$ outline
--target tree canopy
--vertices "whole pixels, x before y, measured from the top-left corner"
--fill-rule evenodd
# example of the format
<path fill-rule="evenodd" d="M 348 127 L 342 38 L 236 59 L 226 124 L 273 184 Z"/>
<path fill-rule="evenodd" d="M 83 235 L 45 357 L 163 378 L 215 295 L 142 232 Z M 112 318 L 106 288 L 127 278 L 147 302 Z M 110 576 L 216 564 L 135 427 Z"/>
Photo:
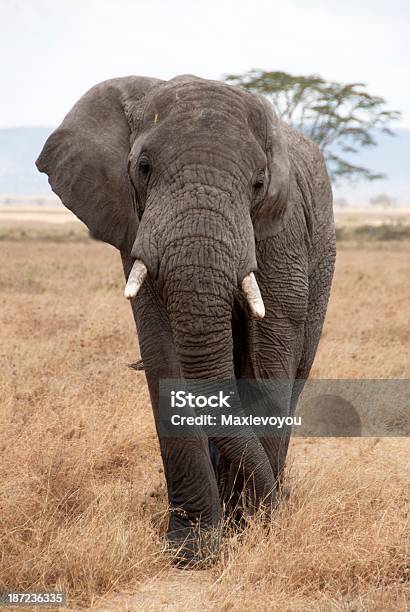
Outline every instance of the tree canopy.
<path fill-rule="evenodd" d="M 363 83 L 341 83 L 333 81 L 327 81 L 318 75 L 296 76 L 280 71 L 270 72 L 254 69 L 242 75 L 231 74 L 225 77 L 226 82 L 265 96 L 272 102 L 277 114 L 286 122 L 309 137 L 317 143 L 324 154 L 331 177 L 336 182 L 346 178 L 352 180 L 362 178 L 369 180 L 381 178 L 385 176 L 370 169 L 353 163 L 349 155 L 358 153 L 359 148 L 377 146 L 376 136 L 378 132 L 394 135 L 390 127 L 391 122 L 400 118 L 400 111 L 386 109 L 386 100 L 379 96 L 374 96 L 367 92 Z"/>

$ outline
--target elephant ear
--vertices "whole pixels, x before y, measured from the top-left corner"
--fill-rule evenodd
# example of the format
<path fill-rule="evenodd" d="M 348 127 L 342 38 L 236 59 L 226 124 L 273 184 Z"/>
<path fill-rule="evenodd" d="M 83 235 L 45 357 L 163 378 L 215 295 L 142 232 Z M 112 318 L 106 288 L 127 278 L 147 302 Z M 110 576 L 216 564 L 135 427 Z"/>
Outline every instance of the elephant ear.
<path fill-rule="evenodd" d="M 75 105 L 60 125 L 47 140 L 36 163 L 38 170 L 47 174 L 51 188 L 58 195 L 65 206 L 74 212 L 77 217 L 86 224 L 94 237 L 109 243 L 124 252 L 129 253 L 135 238 L 138 221 L 134 193 L 127 170 L 131 134 L 138 121 L 138 111 L 148 90 L 163 81 L 144 77 L 131 76 L 104 81 L 90 89 Z"/>
<path fill-rule="evenodd" d="M 263 108 L 263 115 L 259 122 L 259 130 L 267 159 L 268 183 L 265 195 L 259 203 L 252 209 L 252 219 L 256 240 L 263 240 L 278 233 L 282 229 L 291 213 L 292 208 L 290 194 L 290 165 L 287 147 L 286 125 L 276 117 L 272 104 L 262 96 L 258 96 L 258 100 Z"/>

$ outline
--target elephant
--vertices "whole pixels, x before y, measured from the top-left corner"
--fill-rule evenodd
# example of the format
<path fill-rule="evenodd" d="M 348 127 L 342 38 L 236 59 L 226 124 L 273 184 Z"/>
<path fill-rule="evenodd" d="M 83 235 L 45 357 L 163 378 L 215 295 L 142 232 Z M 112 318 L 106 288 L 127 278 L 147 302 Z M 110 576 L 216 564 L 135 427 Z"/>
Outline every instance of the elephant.
<path fill-rule="evenodd" d="M 83 95 L 48 139 L 36 163 L 38 170 L 47 174 L 52 189 L 87 227 L 93 236 L 119 249 L 126 282 L 125 294 L 130 300 L 159 440 L 169 500 L 169 512 L 166 542 L 177 564 L 184 567 L 216 559 L 221 545 L 221 527 L 227 514 L 237 512 L 235 521 L 259 511 L 269 517 L 279 500 L 291 427 L 286 427 L 280 435 L 258 435 L 246 421 L 237 435 L 231 431 L 214 436 L 211 427 L 194 427 L 190 436 L 165 436 L 160 431 L 160 381 L 179 379 L 202 384 L 208 393 L 221 381 L 276 381 L 286 381 L 286 391 L 279 402 L 267 395 L 267 411 L 286 416 L 294 415 L 297 401 L 312 365 L 326 314 L 335 261 L 335 235 L 331 186 L 323 156 L 316 144 L 281 120 L 266 97 L 221 82 L 185 75 L 167 80 L 135 76 L 115 78 L 99 83 Z M 248 415 L 246 396 L 237 394 L 233 409 L 236 415 Z"/>

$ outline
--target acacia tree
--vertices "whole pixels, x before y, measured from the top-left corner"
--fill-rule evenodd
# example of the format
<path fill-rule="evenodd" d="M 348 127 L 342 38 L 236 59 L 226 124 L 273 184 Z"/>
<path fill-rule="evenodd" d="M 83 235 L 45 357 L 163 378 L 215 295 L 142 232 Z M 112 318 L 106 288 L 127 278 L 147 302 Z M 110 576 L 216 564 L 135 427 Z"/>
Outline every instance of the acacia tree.
<path fill-rule="evenodd" d="M 332 81 L 326 81 L 318 75 L 296 76 L 280 71 L 267 72 L 259 69 L 254 69 L 242 75 L 225 75 L 226 82 L 263 95 L 270 99 L 277 113 L 283 120 L 315 141 L 323 152 L 331 176 L 334 181 L 345 179 L 353 180 L 361 178 L 372 180 L 385 177 L 365 167 L 356 165 L 346 158 L 346 155 L 357 153 L 361 147 L 377 146 L 375 135 L 379 132 L 394 135 L 389 126 L 390 122 L 400 117 L 400 111 L 385 109 L 386 102 L 384 98 L 371 95 L 366 91 L 364 83 L 351 83 L 345 84 Z"/>
<path fill-rule="evenodd" d="M 397 201 L 397 199 L 389 196 L 384 193 L 382 193 L 370 199 L 370 203 L 372 206 L 386 208 L 391 208 L 395 206 Z"/>

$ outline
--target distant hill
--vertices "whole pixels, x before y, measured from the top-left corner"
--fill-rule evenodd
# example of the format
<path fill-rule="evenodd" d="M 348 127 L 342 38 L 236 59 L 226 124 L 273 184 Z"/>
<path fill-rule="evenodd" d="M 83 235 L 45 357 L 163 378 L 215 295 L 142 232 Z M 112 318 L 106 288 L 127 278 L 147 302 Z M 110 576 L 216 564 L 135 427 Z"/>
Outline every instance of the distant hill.
<path fill-rule="evenodd" d="M 335 196 L 346 198 L 349 202 L 358 203 L 366 203 L 369 198 L 381 193 L 386 193 L 405 205 L 410 203 L 410 173 L 409 169 L 410 147 L 410 130 L 397 130 L 397 135 L 393 137 L 381 134 L 378 139 L 379 146 L 373 149 L 366 149 L 358 155 L 352 157 L 352 161 L 388 175 L 387 180 L 360 183 L 355 187 L 345 184 L 335 188 Z M 46 139 L 53 129 L 52 127 L 17 127 L 0 129 L 0 195 L 8 194 L 12 195 L 45 196 L 50 194 L 50 188 L 46 176 L 38 172 L 35 166 L 35 161 Z"/>

